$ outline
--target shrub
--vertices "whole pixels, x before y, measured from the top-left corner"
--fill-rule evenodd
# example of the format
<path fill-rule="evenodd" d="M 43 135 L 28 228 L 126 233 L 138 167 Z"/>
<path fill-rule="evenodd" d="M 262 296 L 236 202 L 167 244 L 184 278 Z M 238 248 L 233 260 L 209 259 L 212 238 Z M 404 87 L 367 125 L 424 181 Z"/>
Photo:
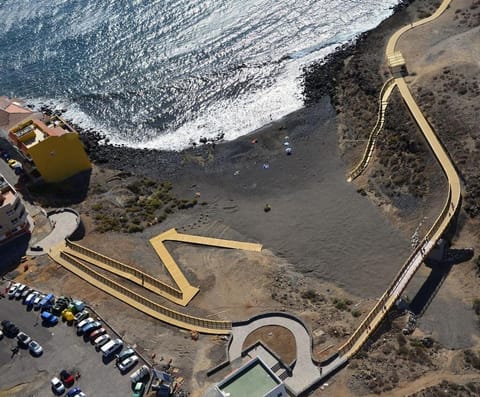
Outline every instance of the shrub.
<path fill-rule="evenodd" d="M 357 318 L 361 316 L 361 311 L 360 311 L 356 309 L 354 311 L 353 309 L 351 313 L 354 318 Z"/>
<path fill-rule="evenodd" d="M 130 233 L 142 232 L 144 229 L 143 227 L 139 225 L 132 224 L 128 226 L 127 232 Z"/>
<path fill-rule="evenodd" d="M 472 306 L 473 308 L 473 309 L 477 315 L 480 315 L 480 299 L 475 299 Z"/>
<path fill-rule="evenodd" d="M 317 298 L 317 294 L 313 289 L 309 289 L 305 291 L 301 294 L 301 295 L 303 299 L 315 300 Z"/>

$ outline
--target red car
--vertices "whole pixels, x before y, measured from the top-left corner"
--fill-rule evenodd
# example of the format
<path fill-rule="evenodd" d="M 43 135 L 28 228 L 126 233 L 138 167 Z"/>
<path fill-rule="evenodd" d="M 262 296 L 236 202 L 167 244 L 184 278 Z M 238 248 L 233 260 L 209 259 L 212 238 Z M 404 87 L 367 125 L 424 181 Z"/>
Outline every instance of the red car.
<path fill-rule="evenodd" d="M 90 341 L 93 345 L 94 340 L 98 337 L 106 333 L 106 330 L 103 328 L 99 328 L 101 329 L 96 330 L 90 334 L 89 339 L 90 337 Z"/>
<path fill-rule="evenodd" d="M 62 370 L 60 374 L 60 379 L 62 382 L 67 388 L 72 386 L 74 383 L 75 379 L 73 375 L 67 371 L 66 370 Z"/>

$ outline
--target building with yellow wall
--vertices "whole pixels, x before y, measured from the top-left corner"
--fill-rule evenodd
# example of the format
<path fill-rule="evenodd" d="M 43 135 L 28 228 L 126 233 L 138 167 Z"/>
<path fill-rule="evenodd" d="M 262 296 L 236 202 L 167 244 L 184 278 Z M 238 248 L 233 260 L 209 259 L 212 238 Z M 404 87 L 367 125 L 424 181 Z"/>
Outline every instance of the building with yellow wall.
<path fill-rule="evenodd" d="M 15 126 L 9 132 L 9 138 L 26 160 L 27 165 L 24 162 L 24 169 L 31 174 L 39 176 L 47 183 L 59 182 L 81 172 L 91 168 L 91 164 L 86 153 L 82 142 L 81 142 L 77 132 L 58 116 L 54 116 L 44 122 L 37 119 L 30 119 Z"/>

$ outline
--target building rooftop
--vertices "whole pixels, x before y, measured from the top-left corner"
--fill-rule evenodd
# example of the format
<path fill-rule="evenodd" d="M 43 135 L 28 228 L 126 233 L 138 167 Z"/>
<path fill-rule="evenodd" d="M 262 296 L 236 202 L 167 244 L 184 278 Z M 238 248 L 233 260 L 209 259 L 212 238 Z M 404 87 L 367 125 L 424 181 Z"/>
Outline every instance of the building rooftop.
<path fill-rule="evenodd" d="M 9 183 L 8 183 L 4 177 L 0 174 L 0 208 L 2 207 L 13 203 L 16 197 L 16 193 Z"/>
<path fill-rule="evenodd" d="M 7 131 L 14 126 L 21 122 L 27 118 L 39 118 L 43 114 L 33 112 L 32 110 L 24 106 L 22 101 L 17 99 L 13 99 L 5 96 L 0 96 L 0 126 Z"/>
<path fill-rule="evenodd" d="M 41 142 L 51 136 L 61 136 L 67 133 L 75 132 L 68 124 L 57 116 L 53 116 L 45 122 L 37 119 L 30 120 L 26 123 L 21 124 L 19 127 L 12 128 L 11 133 L 20 141 L 24 144 L 27 149 Z"/>
<path fill-rule="evenodd" d="M 233 397 L 263 397 L 280 384 L 282 383 L 265 364 L 257 357 L 225 379 L 225 380 L 218 384 L 218 388 L 224 396 Z"/>

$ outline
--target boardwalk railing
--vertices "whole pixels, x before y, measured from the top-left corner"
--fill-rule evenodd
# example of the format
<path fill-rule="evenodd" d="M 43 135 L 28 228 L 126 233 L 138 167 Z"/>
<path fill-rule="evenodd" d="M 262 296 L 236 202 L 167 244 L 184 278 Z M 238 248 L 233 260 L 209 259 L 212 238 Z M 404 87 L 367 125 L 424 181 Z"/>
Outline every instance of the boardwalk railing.
<path fill-rule="evenodd" d="M 88 282 L 133 307 L 155 318 L 175 326 L 189 330 L 195 330 L 199 332 L 211 334 L 228 334 L 231 329 L 231 322 L 206 319 L 185 314 L 175 311 L 150 300 L 97 272 L 92 269 L 73 256 L 60 250 L 60 257 L 63 261 L 62 265 Z"/>
<path fill-rule="evenodd" d="M 449 225 L 461 203 L 461 187 L 458 175 L 452 162 L 444 148 L 413 98 L 403 78 L 399 77 L 394 80 L 406 104 L 417 124 L 431 148 L 448 180 L 449 185 L 448 194 L 443 209 L 430 229 L 426 234 L 420 245 L 414 250 L 380 299 L 348 340 L 339 350 L 339 354 L 349 358 L 357 352 L 382 320 L 388 310 L 392 307 L 403 291 L 430 251 L 435 245 Z M 448 7 L 450 0 L 445 0 L 432 16 L 405 27 L 394 33 L 388 42 L 386 54 L 389 60 L 394 52 L 396 43 L 403 32 L 433 20 L 443 13 Z"/>
<path fill-rule="evenodd" d="M 388 103 L 388 99 L 395 83 L 395 79 L 392 77 L 383 84 L 379 96 L 379 105 L 377 117 L 377 120 L 371 132 L 363 155 L 360 161 L 348 175 L 348 181 L 351 181 L 360 176 L 367 166 L 373 154 L 377 138 L 383 127 L 385 118 L 386 107 Z"/>
<path fill-rule="evenodd" d="M 66 247 L 75 252 L 77 252 L 87 257 L 106 265 L 101 267 L 107 270 L 112 271 L 108 268 L 116 269 L 133 277 L 129 279 L 139 285 L 146 287 L 152 286 L 158 289 L 164 293 L 171 296 L 176 300 L 183 300 L 183 292 L 135 268 L 108 257 L 98 253 L 92 250 L 67 240 L 66 241 Z"/>

